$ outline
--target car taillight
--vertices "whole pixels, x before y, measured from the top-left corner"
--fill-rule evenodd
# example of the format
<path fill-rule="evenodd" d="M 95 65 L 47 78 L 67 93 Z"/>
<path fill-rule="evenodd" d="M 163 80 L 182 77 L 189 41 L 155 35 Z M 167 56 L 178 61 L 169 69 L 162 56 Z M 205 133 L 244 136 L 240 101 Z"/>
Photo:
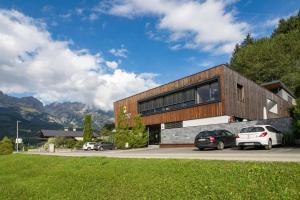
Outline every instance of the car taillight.
<path fill-rule="evenodd" d="M 260 137 L 265 137 L 267 134 L 267 132 L 266 131 L 262 132 L 259 136 Z"/>
<path fill-rule="evenodd" d="M 214 138 L 216 137 L 210 136 L 209 139 L 211 143 L 215 142 L 216 139 Z"/>
<path fill-rule="evenodd" d="M 238 134 L 234 137 L 236 138 L 240 138 Z"/>

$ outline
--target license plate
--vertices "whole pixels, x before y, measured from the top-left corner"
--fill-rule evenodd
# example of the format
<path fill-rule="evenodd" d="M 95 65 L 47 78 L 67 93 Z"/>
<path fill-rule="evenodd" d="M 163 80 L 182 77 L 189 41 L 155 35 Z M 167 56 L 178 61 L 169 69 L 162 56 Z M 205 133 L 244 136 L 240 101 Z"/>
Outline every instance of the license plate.
<path fill-rule="evenodd" d="M 254 143 L 245 143 L 245 145 L 254 145 Z"/>
<path fill-rule="evenodd" d="M 198 139 L 198 141 L 205 141 L 205 139 Z"/>

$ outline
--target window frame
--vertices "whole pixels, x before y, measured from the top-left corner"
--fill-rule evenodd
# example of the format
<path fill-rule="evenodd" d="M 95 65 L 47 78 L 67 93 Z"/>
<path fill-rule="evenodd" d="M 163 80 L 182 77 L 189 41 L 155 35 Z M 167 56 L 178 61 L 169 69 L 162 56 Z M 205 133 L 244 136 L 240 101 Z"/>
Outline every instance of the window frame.
<path fill-rule="evenodd" d="M 179 110 L 197 106 L 220 102 L 221 100 L 221 83 L 220 78 L 221 77 L 218 76 L 193 84 L 183 87 L 176 89 L 163 93 L 143 99 L 137 101 L 137 104 L 138 112 L 141 116 L 145 116 L 157 114 L 167 112 Z M 218 84 L 218 90 L 219 94 L 217 99 L 215 100 L 211 100 L 206 102 L 198 103 L 197 100 L 197 88 L 201 86 L 207 84 L 209 85 L 209 89 L 211 84 L 215 82 L 219 83 Z M 163 98 L 163 105 L 159 111 L 154 110 L 153 112 L 148 112 L 151 110 L 142 110 L 141 112 L 141 104 L 142 104 L 149 101 L 158 99 L 159 98 Z M 172 95 L 181 92 L 182 92 L 182 101 L 179 103 L 165 105 L 165 99 L 168 95 Z M 193 98 L 195 99 L 185 98 L 189 95 L 186 95 L 187 91 L 191 90 L 192 88 L 193 92 Z M 187 102 L 186 99 L 190 99 Z"/>

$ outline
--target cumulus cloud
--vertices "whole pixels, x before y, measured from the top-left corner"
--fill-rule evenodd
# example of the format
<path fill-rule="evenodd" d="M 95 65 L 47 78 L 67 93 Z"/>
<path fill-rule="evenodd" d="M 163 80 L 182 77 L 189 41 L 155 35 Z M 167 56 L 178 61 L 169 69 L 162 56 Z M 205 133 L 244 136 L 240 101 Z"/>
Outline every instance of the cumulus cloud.
<path fill-rule="evenodd" d="M 204 51 L 218 53 L 231 53 L 236 43 L 241 41 L 244 37 L 248 29 L 248 24 L 244 22 L 238 22 L 234 16 L 234 11 L 228 11 L 228 5 L 235 3 L 235 1 L 225 0 L 209 0 L 205 1 L 185 0 L 175 0 L 171 1 L 167 0 L 153 0 L 149 1 L 139 0 L 118 0 L 116 1 L 104 1 L 95 9 L 100 13 L 104 13 L 124 17 L 133 18 L 137 16 L 154 16 L 158 18 L 157 28 L 160 30 L 165 30 L 169 31 L 169 42 L 181 43 L 180 48 L 185 48 L 200 49 Z M 171 47 L 180 47 L 172 45 Z"/>
<path fill-rule="evenodd" d="M 118 67 L 118 63 L 115 61 L 107 61 L 105 62 L 107 66 L 111 69 L 117 69 Z"/>
<path fill-rule="evenodd" d="M 118 48 L 113 48 L 108 51 L 113 55 L 117 57 L 127 58 L 128 50 L 122 46 L 121 48 L 117 49 Z"/>
<path fill-rule="evenodd" d="M 18 93 L 29 92 L 34 93 L 36 97 L 47 103 L 55 101 L 78 101 L 83 102 L 91 106 L 96 106 L 105 110 L 111 110 L 113 101 L 155 86 L 157 85 L 152 77 L 146 77 L 142 74 L 131 73 L 118 68 L 118 64 L 111 61 L 107 61 L 99 54 L 92 54 L 87 50 L 84 49 L 74 50 L 70 48 L 70 42 L 54 40 L 51 35 L 45 28 L 46 26 L 35 20 L 15 10 L 6 10 L 0 9 L 0 90 L 9 93 Z M 113 69 L 114 70 L 107 70 L 107 66 Z"/>

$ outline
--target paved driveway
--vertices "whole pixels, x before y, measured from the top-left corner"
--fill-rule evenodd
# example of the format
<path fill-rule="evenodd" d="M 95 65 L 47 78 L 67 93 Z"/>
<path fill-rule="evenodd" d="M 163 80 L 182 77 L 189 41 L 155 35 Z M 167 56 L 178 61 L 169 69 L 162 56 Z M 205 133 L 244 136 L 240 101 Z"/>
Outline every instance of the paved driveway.
<path fill-rule="evenodd" d="M 300 148 L 286 147 L 274 147 L 270 150 L 256 149 L 251 148 L 243 150 L 229 149 L 225 149 L 222 151 L 214 150 L 210 150 L 200 151 L 195 148 L 147 148 L 143 149 L 123 150 L 110 150 L 101 152 L 95 151 L 84 151 L 62 152 L 51 153 L 35 152 L 28 152 L 34 154 L 52 155 L 61 156 L 99 156 L 106 157 L 129 158 L 142 158 L 177 159 L 193 159 L 216 160 L 230 160 L 253 161 L 281 161 L 296 162 L 300 162 Z"/>

